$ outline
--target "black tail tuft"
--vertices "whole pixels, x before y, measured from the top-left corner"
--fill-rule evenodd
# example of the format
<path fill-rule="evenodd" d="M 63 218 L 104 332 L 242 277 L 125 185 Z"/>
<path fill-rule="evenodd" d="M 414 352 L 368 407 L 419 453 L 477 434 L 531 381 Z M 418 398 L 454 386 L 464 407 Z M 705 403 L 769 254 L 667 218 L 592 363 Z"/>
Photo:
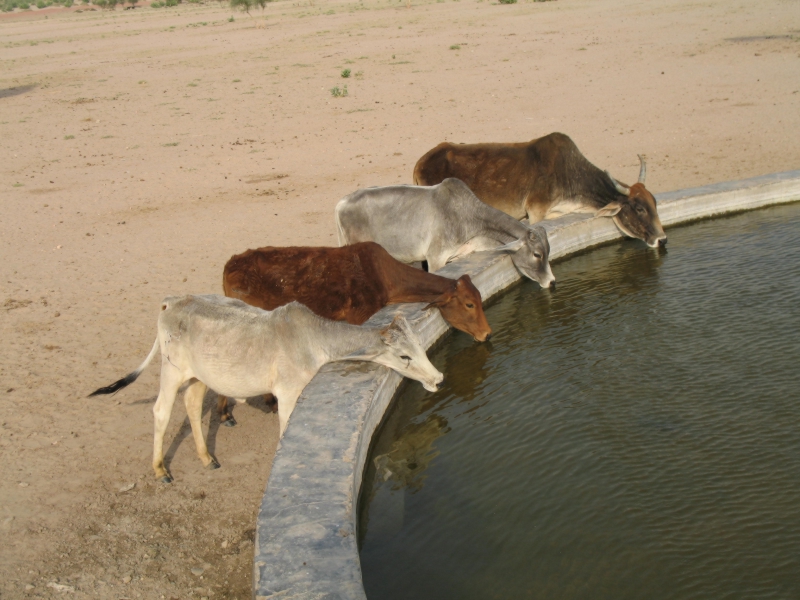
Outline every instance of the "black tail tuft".
<path fill-rule="evenodd" d="M 116 393 L 116 392 L 134 382 L 138 377 L 140 373 L 135 371 L 108 386 L 100 388 L 91 393 L 88 397 L 92 397 L 98 395 L 103 395 Z"/>

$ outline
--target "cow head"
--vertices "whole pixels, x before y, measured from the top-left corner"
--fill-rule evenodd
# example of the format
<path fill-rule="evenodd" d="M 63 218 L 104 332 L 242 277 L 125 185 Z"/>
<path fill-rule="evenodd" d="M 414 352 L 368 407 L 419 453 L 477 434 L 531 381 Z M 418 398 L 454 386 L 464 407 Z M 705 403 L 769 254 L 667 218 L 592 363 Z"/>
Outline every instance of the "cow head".
<path fill-rule="evenodd" d="M 556 280 L 552 272 L 548 261 L 550 248 L 546 230 L 540 226 L 527 227 L 528 233 L 523 237 L 500 247 L 499 250 L 509 253 L 516 268 L 525 276 L 537 282 L 544 288 L 554 289 Z"/>
<path fill-rule="evenodd" d="M 397 315 L 391 324 L 380 330 L 382 345 L 370 360 L 391 368 L 406 377 L 419 381 L 427 391 L 435 391 L 440 388 L 444 380 L 443 374 L 437 370 L 429 360 L 423 347 L 406 320 L 402 315 Z"/>
<path fill-rule="evenodd" d="M 616 180 L 606 171 L 607 175 L 613 184 L 618 193 L 624 196 L 613 201 L 598 210 L 594 215 L 600 217 L 612 217 L 618 228 L 627 236 L 643 240 L 651 247 L 665 246 L 667 242 L 667 237 L 662 227 L 657 211 L 655 198 L 644 186 L 646 171 L 646 164 L 643 156 L 639 154 L 640 164 L 639 182 L 629 187 Z"/>
<path fill-rule="evenodd" d="M 487 341 L 491 334 L 491 329 L 487 321 L 483 310 L 480 292 L 473 285 L 469 276 L 465 274 L 458 279 L 453 281 L 452 287 L 439 298 L 427 306 L 425 309 L 438 308 L 443 318 L 451 325 L 457 329 L 473 336 L 476 341 L 480 342 Z"/>

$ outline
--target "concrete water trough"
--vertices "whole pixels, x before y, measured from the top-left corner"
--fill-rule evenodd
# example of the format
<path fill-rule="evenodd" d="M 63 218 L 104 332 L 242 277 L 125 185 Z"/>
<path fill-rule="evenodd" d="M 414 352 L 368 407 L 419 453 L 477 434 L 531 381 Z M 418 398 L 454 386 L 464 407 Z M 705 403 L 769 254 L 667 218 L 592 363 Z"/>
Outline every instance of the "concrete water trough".
<path fill-rule="evenodd" d="M 257 600 L 274 599 L 365 600 L 357 541 L 357 505 L 365 464 L 372 438 L 402 379 L 393 370 L 370 363 L 339 362 L 326 365 L 302 392 L 276 455 L 257 519 L 254 565 L 253 594 Z M 720 215 L 800 200 L 800 170 L 655 195 L 660 217 L 665 227 Z M 610 219 L 577 214 L 541 223 L 547 230 L 551 246 L 551 260 L 624 237 Z M 468 272 L 485 301 L 521 278 L 506 255 L 481 251 L 447 265 L 437 273 L 454 278 Z M 367 322 L 372 325 L 388 324 L 398 311 L 406 317 L 427 349 L 449 329 L 437 311 L 423 312 L 424 303 L 387 306 Z"/>

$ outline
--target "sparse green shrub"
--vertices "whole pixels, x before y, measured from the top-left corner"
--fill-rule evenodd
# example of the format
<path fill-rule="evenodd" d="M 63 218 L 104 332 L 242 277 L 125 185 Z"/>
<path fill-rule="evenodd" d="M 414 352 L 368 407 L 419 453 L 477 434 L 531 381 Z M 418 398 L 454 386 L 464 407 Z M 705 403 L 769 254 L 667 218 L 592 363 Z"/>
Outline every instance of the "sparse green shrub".
<path fill-rule="evenodd" d="M 513 4 L 517 3 L 517 0 L 498 0 L 500 4 Z"/>
<path fill-rule="evenodd" d="M 66 140 L 74 139 L 75 136 L 73 135 L 65 135 L 64 138 Z"/>
<path fill-rule="evenodd" d="M 344 69 L 343 71 L 342 69 L 341 76 L 343 78 L 349 78 L 351 74 L 351 70 L 349 69 Z"/>
<path fill-rule="evenodd" d="M 165 5 L 161 2 L 157 0 L 154 2 L 152 2 L 150 6 L 153 8 L 159 8 Z"/>
<path fill-rule="evenodd" d="M 273 0 L 230 0 L 230 5 L 232 9 L 239 9 L 251 16 L 250 11 L 258 7 L 264 10 L 268 2 L 275 1 Z M 234 19 L 231 17 L 230 22 Z"/>
<path fill-rule="evenodd" d="M 168 7 L 173 7 L 177 6 L 178 2 L 178 0 L 166 0 L 163 4 L 163 6 Z"/>
<path fill-rule="evenodd" d="M 36 4 L 37 8 L 42 9 L 46 7 L 48 5 L 43 1 L 45 0 L 38 0 L 38 2 Z"/>
<path fill-rule="evenodd" d="M 342 90 L 337 86 L 336 86 L 330 90 L 332 96 L 335 97 L 344 97 L 348 96 L 348 92 L 347 85 L 344 85 Z"/>
<path fill-rule="evenodd" d="M 65 0 L 65 2 L 63 4 L 64 7 L 69 8 L 73 6 L 73 0 Z"/>
<path fill-rule="evenodd" d="M 450 51 L 451 50 L 458 50 L 460 49 L 460 45 L 456 44 L 449 46 Z"/>
<path fill-rule="evenodd" d="M 22 10 L 26 10 L 30 9 L 30 5 L 28 2 L 24 2 L 24 1 L 20 3 L 19 3 L 18 7 Z"/>

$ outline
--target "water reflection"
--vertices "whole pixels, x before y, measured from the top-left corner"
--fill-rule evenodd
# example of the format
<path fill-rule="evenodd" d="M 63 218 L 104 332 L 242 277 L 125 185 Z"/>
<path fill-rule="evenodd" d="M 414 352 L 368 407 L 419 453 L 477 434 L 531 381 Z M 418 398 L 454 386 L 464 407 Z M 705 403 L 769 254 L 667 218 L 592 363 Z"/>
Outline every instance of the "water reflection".
<path fill-rule="evenodd" d="M 625 241 L 558 262 L 559 288 L 553 293 L 525 281 L 486 308 L 495 333 L 491 344 L 476 344 L 456 334 L 430 356 L 447 378 L 447 387 L 432 395 L 413 385 L 402 389 L 376 438 L 362 486 L 359 533 L 365 587 L 371 600 L 525 598 L 711 598 L 800 597 L 800 456 L 796 424 L 800 419 L 796 369 L 800 350 L 800 204 L 670 230 L 670 253 Z M 754 270 L 762 277 L 758 287 L 751 285 Z"/>

